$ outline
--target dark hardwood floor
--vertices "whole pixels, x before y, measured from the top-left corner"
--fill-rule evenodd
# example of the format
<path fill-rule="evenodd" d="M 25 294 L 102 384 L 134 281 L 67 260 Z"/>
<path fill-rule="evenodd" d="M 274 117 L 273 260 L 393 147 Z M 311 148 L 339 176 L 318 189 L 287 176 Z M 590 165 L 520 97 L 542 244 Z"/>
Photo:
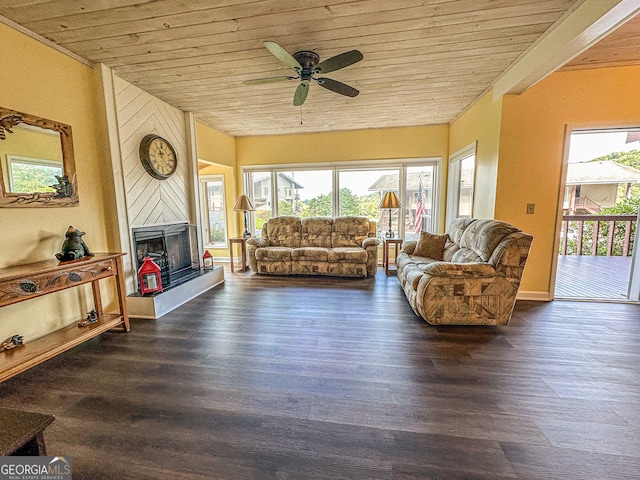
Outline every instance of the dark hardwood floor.
<path fill-rule="evenodd" d="M 395 277 L 379 273 L 375 279 L 278 278 L 226 272 L 227 282 L 156 321 L 133 320 L 130 334 L 109 332 L 20 375 L 0 384 L 0 406 L 56 414 L 56 420 L 45 432 L 49 455 L 71 455 L 75 479 L 448 479 L 501 480 L 636 479 L 640 477 L 640 309 L 638 305 L 573 302 L 518 302 L 509 327 L 432 327 L 413 314 Z"/>

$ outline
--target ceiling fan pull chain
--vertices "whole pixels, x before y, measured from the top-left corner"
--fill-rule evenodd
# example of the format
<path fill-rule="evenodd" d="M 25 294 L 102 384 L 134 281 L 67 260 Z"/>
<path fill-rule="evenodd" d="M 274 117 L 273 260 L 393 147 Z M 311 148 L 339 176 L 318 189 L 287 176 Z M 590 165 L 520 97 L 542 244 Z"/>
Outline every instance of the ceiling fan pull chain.
<path fill-rule="evenodd" d="M 300 105 L 300 123 L 302 126 L 303 122 L 303 107 L 304 106 Z"/>

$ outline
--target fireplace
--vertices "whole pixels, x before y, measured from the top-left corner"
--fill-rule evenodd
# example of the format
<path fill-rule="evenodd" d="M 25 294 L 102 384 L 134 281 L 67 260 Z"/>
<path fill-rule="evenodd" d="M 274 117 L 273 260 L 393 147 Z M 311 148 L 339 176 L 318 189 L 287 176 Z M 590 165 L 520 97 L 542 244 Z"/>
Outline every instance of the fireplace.
<path fill-rule="evenodd" d="M 195 225 L 184 223 L 157 225 L 132 229 L 136 260 L 136 272 L 141 267 L 145 257 L 150 257 L 161 269 L 162 286 L 165 291 L 199 275 L 200 271 L 200 265 Z"/>

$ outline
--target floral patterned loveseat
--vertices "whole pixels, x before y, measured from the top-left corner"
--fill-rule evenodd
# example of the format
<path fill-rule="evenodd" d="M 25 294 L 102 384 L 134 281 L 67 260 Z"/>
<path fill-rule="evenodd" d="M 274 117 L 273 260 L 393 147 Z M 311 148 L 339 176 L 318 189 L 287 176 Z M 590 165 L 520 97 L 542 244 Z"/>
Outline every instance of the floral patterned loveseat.
<path fill-rule="evenodd" d="M 282 275 L 319 275 L 353 277 L 364 277 L 376 274 L 379 241 L 375 236 L 375 222 L 370 222 L 367 217 L 354 216 L 301 218 L 293 216 L 281 216 L 268 219 L 262 227 L 262 237 L 252 237 L 247 240 L 247 253 L 250 270 L 259 274 Z"/>
<path fill-rule="evenodd" d="M 507 223 L 490 219 L 457 218 L 451 222 L 445 235 L 440 236 L 422 232 L 419 241 L 404 242 L 398 257 L 398 278 L 406 296 L 415 313 L 431 324 L 465 324 L 506 325 L 510 319 L 521 279 L 532 241 L 532 236 Z M 429 247 L 429 241 L 432 247 L 423 257 L 419 247 Z"/>

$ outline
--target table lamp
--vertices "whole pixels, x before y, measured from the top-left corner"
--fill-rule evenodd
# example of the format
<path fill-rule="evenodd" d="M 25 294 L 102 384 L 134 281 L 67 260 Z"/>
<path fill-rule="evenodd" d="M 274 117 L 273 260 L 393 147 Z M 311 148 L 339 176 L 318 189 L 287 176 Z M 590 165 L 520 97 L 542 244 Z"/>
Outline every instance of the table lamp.
<path fill-rule="evenodd" d="M 248 229 L 247 212 L 252 211 L 256 211 L 252 204 L 250 200 L 245 194 L 239 196 L 234 206 L 234 211 L 240 211 L 244 212 L 244 230 L 243 237 L 247 238 L 251 236 L 251 234 Z"/>
<path fill-rule="evenodd" d="M 392 230 L 392 226 L 391 209 L 398 209 L 402 207 L 397 196 L 394 191 L 389 191 L 384 194 L 378 208 L 381 209 L 389 209 L 389 229 L 386 233 L 386 238 L 394 238 L 394 233 Z"/>

